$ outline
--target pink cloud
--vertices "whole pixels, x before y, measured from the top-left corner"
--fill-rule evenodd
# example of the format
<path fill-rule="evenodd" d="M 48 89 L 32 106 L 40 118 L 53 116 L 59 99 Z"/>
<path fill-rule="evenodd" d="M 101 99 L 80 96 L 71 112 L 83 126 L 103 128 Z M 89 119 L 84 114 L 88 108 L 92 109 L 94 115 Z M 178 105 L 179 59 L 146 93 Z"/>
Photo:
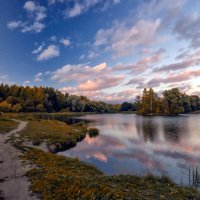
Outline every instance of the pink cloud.
<path fill-rule="evenodd" d="M 107 162 L 108 159 L 106 155 L 100 152 L 97 152 L 93 154 L 93 158 L 94 157 L 99 160 L 103 162 Z"/>
<path fill-rule="evenodd" d="M 159 78 L 155 79 L 155 78 L 149 81 L 147 84 L 148 85 L 152 87 L 154 87 L 158 86 L 162 83 L 168 84 L 170 83 L 174 83 L 178 82 L 178 83 L 191 79 L 193 77 L 199 77 L 200 75 L 200 70 L 190 70 L 192 71 L 187 71 L 174 75 L 169 74 L 167 78 Z"/>
<path fill-rule="evenodd" d="M 118 71 L 124 71 L 129 70 L 127 71 L 132 71 L 132 73 L 137 72 L 142 72 L 147 69 L 147 68 L 153 64 L 157 63 L 162 59 L 164 54 L 165 54 L 165 50 L 161 48 L 157 51 L 152 53 L 152 55 L 143 58 L 137 62 L 132 64 L 127 64 L 129 65 L 122 64 L 115 66 L 113 70 Z"/>
<path fill-rule="evenodd" d="M 195 53 L 189 55 L 186 53 L 179 55 L 178 58 L 183 58 L 183 60 L 179 62 L 174 63 L 167 65 L 165 65 L 159 68 L 157 68 L 153 71 L 158 72 L 167 72 L 174 71 L 182 69 L 187 69 L 185 68 L 191 67 L 197 65 L 199 65 L 200 63 L 200 51 L 196 51 Z"/>
<path fill-rule="evenodd" d="M 116 54 L 114 55 L 122 56 L 126 55 L 132 52 L 133 48 L 136 47 L 144 45 L 148 45 L 156 42 L 157 38 L 156 34 L 158 29 L 160 25 L 160 19 L 157 19 L 153 21 L 147 20 L 141 20 L 137 21 L 134 25 L 133 22 L 131 25 L 125 21 L 121 22 L 115 22 L 115 24 L 111 27 L 107 29 L 100 29 L 96 34 L 94 45 L 97 46 L 104 46 L 107 50 L 111 50 Z"/>
<path fill-rule="evenodd" d="M 120 84 L 123 79 L 124 81 L 124 76 L 120 75 L 120 76 L 118 75 L 114 75 L 116 76 L 106 76 L 102 78 L 103 79 L 98 78 L 91 80 L 85 81 L 87 82 L 81 83 L 78 87 L 78 89 L 81 91 L 89 91 L 100 90 L 116 86 Z"/>

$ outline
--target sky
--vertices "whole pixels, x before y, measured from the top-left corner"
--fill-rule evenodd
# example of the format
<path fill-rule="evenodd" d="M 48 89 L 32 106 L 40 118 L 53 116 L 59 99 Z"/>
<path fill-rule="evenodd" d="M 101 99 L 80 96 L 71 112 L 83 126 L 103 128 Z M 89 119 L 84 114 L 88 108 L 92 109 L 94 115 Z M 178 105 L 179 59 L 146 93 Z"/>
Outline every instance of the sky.
<path fill-rule="evenodd" d="M 141 95 L 144 88 L 151 87 L 160 94 L 164 90 L 178 87 L 183 92 L 200 95 L 200 15 L 200 0 L 178 0 L 174 1 L 168 0 L 39 0 L 28 1 L 24 0 L 1 0 L 0 13 L 0 83 L 30 86 L 49 86 L 71 94 L 86 95 L 91 99 L 112 102 L 133 101 L 137 95 Z"/>

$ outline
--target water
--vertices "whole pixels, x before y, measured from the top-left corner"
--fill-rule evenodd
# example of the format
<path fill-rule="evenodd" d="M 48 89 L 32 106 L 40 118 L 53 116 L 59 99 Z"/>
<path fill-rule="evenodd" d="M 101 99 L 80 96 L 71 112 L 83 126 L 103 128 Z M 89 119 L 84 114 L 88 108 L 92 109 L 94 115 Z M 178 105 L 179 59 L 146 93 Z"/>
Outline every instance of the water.
<path fill-rule="evenodd" d="M 156 175 L 166 175 L 171 177 L 176 182 L 180 184 L 188 184 L 189 168 L 193 167 L 200 166 L 200 115 L 183 115 L 175 117 L 145 117 L 132 114 L 103 114 L 101 115 L 88 115 L 80 118 L 80 119 L 90 121 L 88 124 L 89 127 L 97 127 L 100 131 L 100 135 L 95 138 L 91 138 L 88 136 L 74 148 L 61 153 L 63 155 L 73 157 L 77 157 L 84 161 L 92 164 L 108 175 L 126 174 L 141 175 L 149 173 Z"/>

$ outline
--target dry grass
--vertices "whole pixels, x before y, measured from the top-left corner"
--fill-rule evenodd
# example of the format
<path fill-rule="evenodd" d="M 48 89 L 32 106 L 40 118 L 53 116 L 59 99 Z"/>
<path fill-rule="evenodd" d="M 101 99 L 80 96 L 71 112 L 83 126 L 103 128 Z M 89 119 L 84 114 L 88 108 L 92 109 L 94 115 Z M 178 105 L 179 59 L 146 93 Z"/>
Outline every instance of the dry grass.
<path fill-rule="evenodd" d="M 51 153 L 46 153 L 37 149 L 23 146 L 23 139 L 38 143 L 45 142 L 49 145 L 65 143 L 67 141 L 74 141 L 74 143 L 78 142 L 86 130 L 86 127 L 81 125 L 71 126 L 67 125 L 64 123 L 54 120 L 33 120 L 31 119 L 27 127 L 20 133 L 21 137 L 14 140 L 16 146 L 22 150 L 24 154 L 23 154 L 22 159 L 35 167 L 35 168 L 28 172 L 31 182 L 31 188 L 33 192 L 38 193 L 42 200 L 89 200 L 130 200 L 134 199 L 137 200 L 153 200 L 157 199 L 176 200 L 200 200 L 200 193 L 194 189 L 178 186 L 166 177 L 155 177 L 150 175 L 145 177 L 123 175 L 119 176 L 107 176 L 94 167 L 79 160 L 56 155 Z"/>
<path fill-rule="evenodd" d="M 180 187 L 175 184 L 166 177 L 160 177 L 146 176 L 142 177 L 125 175 L 117 176 L 106 176 L 94 167 L 76 159 L 74 159 L 43 152 L 39 150 L 31 149 L 22 157 L 26 160 L 37 166 L 37 167 L 29 172 L 28 175 L 31 179 L 33 192 L 40 194 L 42 200 L 52 200 L 50 199 L 59 200 L 72 199 L 93 200 L 91 199 L 100 200 L 113 200 L 122 199 L 127 200 L 138 199 L 151 200 L 160 199 L 173 200 L 200 199 L 200 193 L 193 189 L 189 188 Z"/>
<path fill-rule="evenodd" d="M 0 118 L 0 133 L 6 133 L 12 130 L 17 128 L 18 127 L 18 123 L 13 121 L 9 119 L 4 118 Z"/>

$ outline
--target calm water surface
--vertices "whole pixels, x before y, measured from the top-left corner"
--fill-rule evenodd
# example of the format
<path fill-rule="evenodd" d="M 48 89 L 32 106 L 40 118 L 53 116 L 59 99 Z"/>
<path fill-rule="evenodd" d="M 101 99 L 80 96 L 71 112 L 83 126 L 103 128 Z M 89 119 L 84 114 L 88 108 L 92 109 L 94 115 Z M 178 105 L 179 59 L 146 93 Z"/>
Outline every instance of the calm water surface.
<path fill-rule="evenodd" d="M 100 131 L 100 135 L 95 138 L 91 138 L 88 136 L 74 148 L 70 150 L 60 153 L 63 155 L 80 158 L 82 160 L 94 165 L 108 175 L 125 174 L 143 175 L 149 172 L 158 175 L 169 175 L 175 182 L 188 184 L 189 167 L 193 167 L 200 166 L 200 115 L 184 115 L 176 117 L 145 117 L 132 114 L 103 114 L 101 115 L 88 115 L 80 118 L 91 122 L 87 123 L 89 127 L 97 127 Z"/>

